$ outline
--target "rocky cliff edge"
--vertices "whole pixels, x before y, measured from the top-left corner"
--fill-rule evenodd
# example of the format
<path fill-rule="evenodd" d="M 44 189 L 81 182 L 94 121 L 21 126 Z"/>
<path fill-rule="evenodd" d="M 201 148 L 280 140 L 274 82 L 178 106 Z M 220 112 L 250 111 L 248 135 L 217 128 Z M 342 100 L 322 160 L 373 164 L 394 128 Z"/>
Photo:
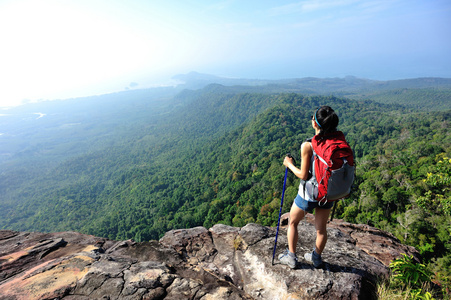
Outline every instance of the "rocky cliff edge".
<path fill-rule="evenodd" d="M 402 244 L 391 234 L 366 225 L 358 225 L 336 220 L 329 224 L 328 231 L 329 239 L 322 258 L 326 263 L 322 269 L 316 269 L 301 258 L 297 268 L 293 270 L 275 260 L 273 266 L 272 257 L 276 228 L 250 224 L 240 228 L 218 224 L 209 229 L 201 227 L 168 231 L 161 240 L 138 243 L 131 241 L 114 241 L 74 232 L 46 233 L 17 232 L 4 230 L 0 232 L 0 299 L 171 299 L 371 299 L 375 297 L 377 278 L 389 276 L 388 262 L 404 253 L 420 258 L 416 249 Z M 310 214 L 299 226 L 298 257 L 313 249 L 315 237 L 315 231 Z M 282 227 L 279 232 L 277 252 L 276 256 L 287 247 L 286 229 Z"/>

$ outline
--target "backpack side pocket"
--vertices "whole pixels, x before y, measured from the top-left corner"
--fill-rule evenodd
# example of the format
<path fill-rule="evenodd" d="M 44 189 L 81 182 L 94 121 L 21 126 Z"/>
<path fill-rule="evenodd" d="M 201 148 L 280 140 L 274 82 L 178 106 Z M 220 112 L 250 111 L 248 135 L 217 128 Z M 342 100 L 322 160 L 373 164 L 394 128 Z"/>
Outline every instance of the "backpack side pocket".
<path fill-rule="evenodd" d="M 350 193 L 352 184 L 354 180 L 354 176 L 355 168 L 354 166 L 350 166 L 346 160 L 344 160 L 343 166 L 338 169 L 331 171 L 331 175 L 328 181 L 327 196 L 328 200 L 335 200 L 340 199 L 349 195 Z"/>

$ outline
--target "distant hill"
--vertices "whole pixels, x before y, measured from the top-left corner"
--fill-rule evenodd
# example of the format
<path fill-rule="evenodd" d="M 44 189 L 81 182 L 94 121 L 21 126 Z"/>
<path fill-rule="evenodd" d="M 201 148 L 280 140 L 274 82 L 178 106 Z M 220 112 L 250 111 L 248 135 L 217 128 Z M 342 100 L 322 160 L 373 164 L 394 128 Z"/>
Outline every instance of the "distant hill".
<path fill-rule="evenodd" d="M 279 83 L 282 81 L 274 80 L 248 79 L 240 78 L 233 78 L 223 77 L 212 75 L 195 72 L 191 72 L 186 74 L 179 74 L 172 77 L 172 79 L 179 81 L 183 85 L 188 88 L 192 89 L 202 88 L 210 84 L 219 84 L 227 86 L 241 85 L 242 86 L 259 86 L 264 85 L 270 83 Z"/>
<path fill-rule="evenodd" d="M 283 88 L 293 87 L 300 89 L 309 89 L 317 91 L 336 91 L 345 90 L 349 91 L 353 89 L 364 90 L 362 89 L 375 90 L 388 90 L 404 88 L 451 88 L 451 78 L 440 78 L 432 77 L 392 80 L 383 81 L 360 78 L 353 76 L 347 76 L 343 78 L 319 78 L 313 77 L 278 79 L 279 80 L 261 79 L 229 78 L 195 72 L 191 72 L 186 74 L 180 74 L 173 76 L 173 79 L 178 80 L 187 87 L 197 86 L 201 88 L 207 85 L 214 83 L 228 86 L 235 85 L 250 86 L 271 85 L 279 85 Z"/>
<path fill-rule="evenodd" d="M 290 92 L 301 93 L 307 95 L 332 95 L 360 100 L 365 99 L 383 103 L 396 104 L 405 105 L 416 109 L 428 111 L 434 111 L 451 109 L 451 79 L 447 78 L 435 78 L 431 77 L 383 81 L 360 78 L 352 76 L 347 76 L 343 78 L 317 78 L 313 77 L 272 80 L 228 78 L 194 72 L 174 76 L 173 78 L 181 82 L 179 88 L 184 87 L 190 89 L 199 89 L 211 84 L 218 84 L 231 87 L 237 92 L 276 93 L 285 93 Z"/>

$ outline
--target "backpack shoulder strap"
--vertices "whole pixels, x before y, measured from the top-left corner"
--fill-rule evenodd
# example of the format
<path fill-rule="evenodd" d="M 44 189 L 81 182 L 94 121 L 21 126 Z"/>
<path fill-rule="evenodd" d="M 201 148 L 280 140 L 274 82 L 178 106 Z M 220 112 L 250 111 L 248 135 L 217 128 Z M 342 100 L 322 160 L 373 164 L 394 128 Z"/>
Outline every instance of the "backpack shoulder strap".
<path fill-rule="evenodd" d="M 316 157 L 322 162 L 326 165 L 328 166 L 328 164 L 326 160 L 320 156 L 315 152 L 314 152 Z"/>

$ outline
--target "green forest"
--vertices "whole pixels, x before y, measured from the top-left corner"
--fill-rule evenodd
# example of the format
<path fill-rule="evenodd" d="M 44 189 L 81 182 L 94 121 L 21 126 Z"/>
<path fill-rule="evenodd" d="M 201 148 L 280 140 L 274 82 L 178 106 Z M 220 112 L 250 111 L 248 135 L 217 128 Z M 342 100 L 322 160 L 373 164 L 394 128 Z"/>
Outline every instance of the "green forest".
<path fill-rule="evenodd" d="M 330 105 L 340 117 L 339 130 L 343 131 L 356 156 L 356 180 L 350 197 L 337 203 L 336 217 L 349 222 L 368 224 L 392 233 L 403 243 L 416 247 L 433 270 L 449 283 L 451 264 L 451 142 L 450 130 L 451 112 L 450 90 L 421 89 L 398 93 L 398 89 L 381 92 L 373 98 L 305 94 L 298 92 L 276 92 L 269 86 L 256 93 L 257 88 L 229 87 L 214 84 L 198 90 L 185 90 L 174 94 L 151 98 L 145 95 L 134 96 L 132 104 L 115 107 L 119 100 L 102 101 L 95 113 L 88 114 L 84 109 L 73 116 L 74 123 L 83 116 L 83 128 L 71 127 L 70 135 L 48 124 L 45 131 L 33 133 L 42 142 L 16 141 L 10 152 L 26 144 L 27 148 L 3 159 L 0 177 L 0 228 L 29 231 L 76 231 L 117 240 L 130 239 L 143 241 L 160 238 L 167 230 L 200 226 L 210 227 L 218 223 L 241 227 L 250 222 L 276 227 L 285 170 L 282 163 L 285 153 L 291 153 L 299 164 L 300 143 L 314 134 L 309 117 L 320 105 Z M 299 180 L 291 174 L 288 178 L 283 211 L 288 211 L 297 192 Z"/>

